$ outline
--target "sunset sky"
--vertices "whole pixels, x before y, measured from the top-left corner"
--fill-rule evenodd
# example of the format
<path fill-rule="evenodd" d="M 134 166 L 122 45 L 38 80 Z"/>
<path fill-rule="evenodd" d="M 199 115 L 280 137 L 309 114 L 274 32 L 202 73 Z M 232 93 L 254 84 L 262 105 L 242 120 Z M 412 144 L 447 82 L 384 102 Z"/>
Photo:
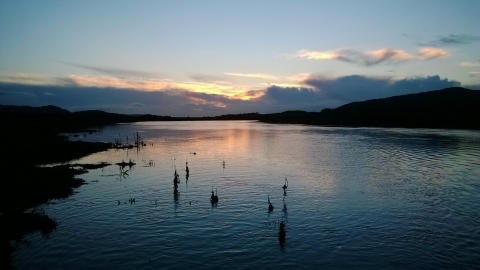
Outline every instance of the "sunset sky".
<path fill-rule="evenodd" d="M 270 1 L 0 1 L 0 105 L 54 105 L 73 111 L 95 109 L 121 113 L 145 113 L 176 116 L 213 116 L 222 114 L 255 112 L 266 113 L 294 110 L 318 111 L 324 108 L 334 108 L 350 102 L 459 86 L 480 90 L 480 0 L 430 0 Z"/>

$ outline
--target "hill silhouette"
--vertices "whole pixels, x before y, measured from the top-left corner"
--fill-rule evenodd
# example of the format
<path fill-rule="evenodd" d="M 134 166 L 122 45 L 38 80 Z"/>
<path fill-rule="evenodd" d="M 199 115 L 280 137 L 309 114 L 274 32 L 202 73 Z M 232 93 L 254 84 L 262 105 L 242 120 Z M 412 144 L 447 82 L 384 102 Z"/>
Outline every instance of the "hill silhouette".
<path fill-rule="evenodd" d="M 381 99 L 376 99 L 359 102 L 354 102 L 338 107 L 335 111 L 339 113 L 356 113 L 361 111 L 371 113 L 436 113 L 440 114 L 445 113 L 455 113 L 472 109 L 480 103 L 480 92 L 459 87 L 445 89 L 420 93 L 397 96 Z"/>
<path fill-rule="evenodd" d="M 0 113 L 5 114 L 5 113 L 10 114 L 55 114 L 59 115 L 63 114 L 67 114 L 71 113 L 67 110 L 51 105 L 38 107 L 24 106 L 18 106 L 0 105 Z"/>
<path fill-rule="evenodd" d="M 73 131 L 90 127 L 123 122 L 154 121 L 171 121 L 226 120 L 257 120 L 270 123 L 287 123 L 317 125 L 394 127 L 421 128 L 445 128 L 468 129 L 480 129 L 480 91 L 457 87 L 444 89 L 412 94 L 349 103 L 334 109 L 327 108 L 319 112 L 307 112 L 299 110 L 268 114 L 250 113 L 224 115 L 212 117 L 177 117 L 150 115 L 127 115 L 94 110 L 72 112 L 53 106 L 36 107 L 20 106 L 8 106 L 0 105 L 0 112 L 1 120 L 9 126 L 14 126 L 19 123 L 26 123 L 25 129 L 40 129 L 45 130 L 47 126 L 52 132 Z"/>
<path fill-rule="evenodd" d="M 334 109 L 325 109 L 319 112 L 289 111 L 277 114 L 263 115 L 261 121 L 273 123 L 290 123 L 320 125 L 363 126 L 390 127 L 427 128 L 480 129 L 480 91 L 467 89 L 459 87 L 445 89 L 378 99 L 350 103 Z"/>

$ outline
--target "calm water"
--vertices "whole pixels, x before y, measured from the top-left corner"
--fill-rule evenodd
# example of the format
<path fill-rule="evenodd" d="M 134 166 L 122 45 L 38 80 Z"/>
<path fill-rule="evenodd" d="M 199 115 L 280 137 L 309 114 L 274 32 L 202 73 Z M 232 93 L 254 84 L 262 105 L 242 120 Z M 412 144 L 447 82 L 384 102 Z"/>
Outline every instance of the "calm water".
<path fill-rule="evenodd" d="M 104 127 L 97 133 L 79 137 L 85 140 L 112 141 L 117 138 L 132 140 L 136 130 L 148 143 L 141 150 L 112 150 L 92 155 L 71 163 L 119 162 L 133 160 L 138 163 L 123 176 L 117 164 L 92 171 L 80 177 L 89 183 L 77 189 L 78 193 L 66 199 L 45 206 L 45 212 L 59 222 L 58 229 L 45 238 L 38 233 L 27 236 L 30 246 L 21 246 L 14 258 L 14 265 L 20 269 L 285 269 L 301 268 L 306 269 L 400 269 L 479 268 L 480 261 L 480 131 L 467 131 L 316 127 L 293 125 L 272 125 L 246 121 L 226 122 L 152 122 Z M 280 221 L 286 222 L 286 240 L 282 246 L 278 238 L 278 225 Z M 179 197 L 173 196 L 173 179 L 175 167 L 180 175 Z M 219 202 L 215 207 L 208 202 L 212 187 L 218 190 Z M 191 172 L 188 183 L 185 178 L 186 161 Z M 285 197 L 282 188 L 286 176 L 289 184 Z M 269 214 L 267 199 L 268 195 L 275 209 Z M 128 204 L 128 198 L 136 198 L 136 204 Z M 148 166 L 151 160 L 156 166 Z"/>

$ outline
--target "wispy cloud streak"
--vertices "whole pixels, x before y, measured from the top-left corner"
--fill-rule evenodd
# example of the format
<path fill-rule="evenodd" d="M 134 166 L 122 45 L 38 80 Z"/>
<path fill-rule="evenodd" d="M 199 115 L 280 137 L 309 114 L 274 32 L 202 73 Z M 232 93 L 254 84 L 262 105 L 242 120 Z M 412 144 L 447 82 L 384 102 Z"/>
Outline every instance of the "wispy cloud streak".
<path fill-rule="evenodd" d="M 425 48 L 420 48 L 418 54 L 411 54 L 403 50 L 389 48 L 385 48 L 373 51 L 362 52 L 354 49 L 342 49 L 331 51 L 327 51 L 323 52 L 319 51 L 299 50 L 296 54 L 297 57 L 315 60 L 336 60 L 355 64 L 368 67 L 383 63 L 397 63 L 417 59 L 428 60 L 436 58 L 443 58 L 448 56 L 447 50 L 429 47 L 423 47 Z"/>
<path fill-rule="evenodd" d="M 464 62 L 460 63 L 460 66 L 465 67 L 480 67 L 480 61 L 478 62 Z"/>
<path fill-rule="evenodd" d="M 451 34 L 447 36 L 440 36 L 436 39 L 428 42 L 426 43 L 421 43 L 418 45 L 425 46 L 441 46 L 460 45 L 469 44 L 475 42 L 479 42 L 480 40 L 480 36 L 471 35 L 465 34 L 457 35 L 459 34 Z"/>
<path fill-rule="evenodd" d="M 145 80 L 124 79 L 115 77 L 107 76 L 94 76 L 76 75 L 72 75 L 68 77 L 69 82 L 74 85 L 86 87 L 102 87 L 106 88 L 110 87 L 114 88 L 133 89 L 147 91 L 151 91 L 160 90 L 168 88 L 174 88 L 174 85 L 169 81 Z"/>
<path fill-rule="evenodd" d="M 257 73 L 235 73 L 227 72 L 223 74 L 232 76 L 245 77 L 256 78 L 265 79 L 277 79 L 278 77 L 274 75 Z"/>
<path fill-rule="evenodd" d="M 124 77 L 143 77 L 147 78 L 152 77 L 158 77 L 158 74 L 147 72 L 135 70 L 124 69 L 105 67 L 99 67 L 67 62 L 59 62 L 61 63 L 72 66 L 77 67 L 95 72 L 97 72 L 113 76 Z"/>
<path fill-rule="evenodd" d="M 17 73 L 13 74 L 0 74 L 0 82 L 7 83 L 20 83 L 28 85 L 61 85 L 68 84 L 67 80 L 66 80 L 62 78 L 48 77 L 40 75 L 34 74 Z"/>
<path fill-rule="evenodd" d="M 440 58 L 444 58 L 448 56 L 447 50 L 446 52 L 445 50 L 438 48 L 429 47 L 419 48 L 419 56 L 424 59 L 428 60 L 429 59 Z"/>
<path fill-rule="evenodd" d="M 315 60 L 335 60 L 352 63 L 364 66 L 371 66 L 385 62 L 399 62 L 408 60 L 415 57 L 402 50 L 398 50 L 389 48 L 377 50 L 376 51 L 362 52 L 351 49 L 343 49 L 332 51 L 327 51 L 323 52 L 317 51 L 311 51 L 303 49 L 297 52 L 296 56 L 303 58 Z"/>
<path fill-rule="evenodd" d="M 173 89 L 185 90 L 191 92 L 215 94 L 222 95 L 228 97 L 234 97 L 241 93 L 252 89 L 249 85 L 234 85 L 228 82 L 222 81 L 215 81 L 211 82 L 205 81 L 183 81 L 177 82 L 167 79 L 130 78 L 121 78 L 113 76 L 99 75 L 71 75 L 67 77 L 59 78 L 38 75 L 24 74 L 18 74 L 0 74 L 0 83 L 12 83 L 29 85 L 62 86 L 94 87 L 101 88 L 131 89 L 137 91 L 149 92 L 162 91 Z"/>

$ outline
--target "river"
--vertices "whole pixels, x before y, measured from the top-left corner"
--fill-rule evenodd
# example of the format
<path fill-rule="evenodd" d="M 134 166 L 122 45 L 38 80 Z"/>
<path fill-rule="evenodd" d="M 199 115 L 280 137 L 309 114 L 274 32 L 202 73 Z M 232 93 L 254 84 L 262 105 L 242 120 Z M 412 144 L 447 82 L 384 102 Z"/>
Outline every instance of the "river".
<path fill-rule="evenodd" d="M 57 229 L 45 238 L 39 233 L 28 235 L 13 257 L 13 265 L 20 269 L 285 269 L 399 269 L 479 268 L 480 253 L 480 132 L 461 130 L 358 128 L 266 124 L 253 121 L 194 121 L 190 122 L 145 122 L 107 126 L 92 134 L 85 133 L 71 139 L 111 142 L 119 139 L 131 142 L 137 131 L 147 145 L 137 149 L 116 149 L 94 154 L 70 163 L 135 162 L 133 167 L 113 165 L 78 176 L 89 183 L 77 189 L 75 194 L 65 200 L 54 200 L 41 208 L 59 223 Z M 174 170 L 179 173 L 178 196 L 174 195 Z M 218 193 L 219 202 L 212 205 L 209 200 L 212 190 Z M 279 225 L 285 223 L 284 239 L 279 238 Z M 268 198 L 274 207 L 273 211 L 268 211 Z M 289 184 L 284 193 L 285 178 Z M 188 182 L 185 170 L 188 161 Z"/>

